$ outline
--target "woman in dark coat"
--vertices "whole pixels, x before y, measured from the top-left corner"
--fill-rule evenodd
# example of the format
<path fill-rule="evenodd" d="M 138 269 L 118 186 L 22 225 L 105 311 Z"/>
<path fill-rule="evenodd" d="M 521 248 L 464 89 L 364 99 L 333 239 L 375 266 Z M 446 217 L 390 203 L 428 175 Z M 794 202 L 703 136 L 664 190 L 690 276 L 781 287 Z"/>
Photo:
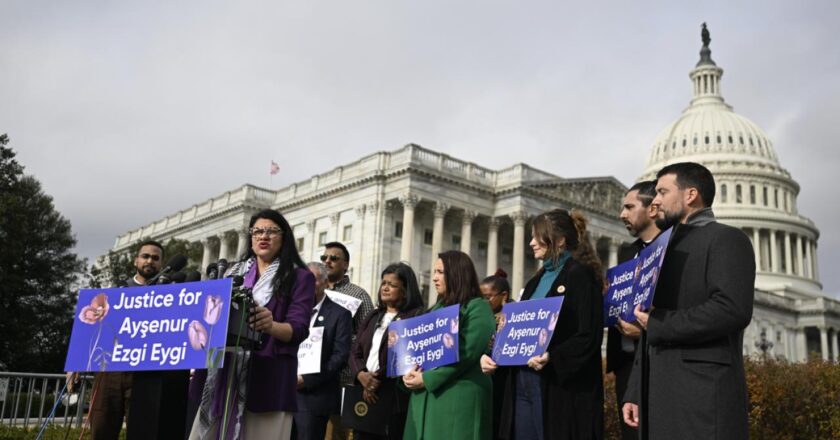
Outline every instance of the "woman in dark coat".
<path fill-rule="evenodd" d="M 603 391 L 600 349 L 603 333 L 603 292 L 604 280 L 601 264 L 590 243 L 586 229 L 586 220 L 579 212 L 554 209 L 534 218 L 531 245 L 535 258 L 543 261 L 543 266 L 526 285 L 520 301 L 559 296 L 565 296 L 556 327 L 545 354 L 531 358 L 525 367 L 509 367 L 499 427 L 499 437 L 519 440 L 564 439 L 603 439 Z M 482 368 L 487 374 L 498 369 L 489 356 L 482 358 Z"/>
<path fill-rule="evenodd" d="M 385 435 L 354 430 L 354 438 L 358 440 L 377 439 L 402 439 L 409 397 L 406 392 L 395 385 L 398 378 L 388 378 L 386 374 L 388 325 L 391 321 L 413 317 L 422 313 L 424 309 L 421 295 L 415 275 L 411 267 L 404 263 L 395 263 L 390 265 L 382 272 L 377 301 L 378 308 L 360 326 L 350 357 L 349 364 L 357 385 L 364 388 L 363 398 L 369 405 L 384 404 L 392 406 L 387 419 L 371 422 L 385 427 Z M 370 356 L 374 345 L 378 345 L 375 356 Z"/>

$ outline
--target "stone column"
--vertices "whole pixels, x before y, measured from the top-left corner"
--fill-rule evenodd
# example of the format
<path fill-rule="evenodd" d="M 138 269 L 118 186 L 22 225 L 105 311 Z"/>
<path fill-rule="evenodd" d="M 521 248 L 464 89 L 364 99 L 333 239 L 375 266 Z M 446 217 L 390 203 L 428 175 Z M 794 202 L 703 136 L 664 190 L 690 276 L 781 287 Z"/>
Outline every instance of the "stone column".
<path fill-rule="evenodd" d="M 414 226 L 414 211 L 419 199 L 416 195 L 406 194 L 399 198 L 399 199 L 403 206 L 403 223 L 401 244 L 400 259 L 402 261 L 410 263 L 413 246 Z"/>
<path fill-rule="evenodd" d="M 246 231 L 242 230 L 238 232 L 237 250 L 236 253 L 236 259 L 245 254 L 250 245 L 250 237 Z"/>
<path fill-rule="evenodd" d="M 796 259 L 797 275 L 801 277 L 805 277 L 804 266 L 803 248 L 802 243 L 803 243 L 802 236 L 797 234 L 796 237 L 796 256 L 795 254 Z"/>
<path fill-rule="evenodd" d="M 793 274 L 792 260 L 791 249 L 791 240 L 789 232 L 785 232 L 784 235 L 785 259 L 785 274 Z"/>
<path fill-rule="evenodd" d="M 821 352 L 823 361 L 829 360 L 829 355 L 828 336 L 826 327 L 819 327 L 821 342 Z"/>
<path fill-rule="evenodd" d="M 343 237 L 340 237 L 338 229 L 339 225 L 340 213 L 331 213 L 329 216 L 331 227 L 328 234 L 329 241 L 341 241 Z"/>
<path fill-rule="evenodd" d="M 816 241 L 812 241 L 812 245 L 813 265 L 814 274 L 813 278 L 816 280 L 820 279 L 819 275 L 820 275 L 819 267 Z"/>
<path fill-rule="evenodd" d="M 220 242 L 219 259 L 223 258 L 229 260 L 231 259 L 230 250 L 231 248 L 230 243 L 233 238 L 233 231 L 224 231 L 220 236 Z"/>
<path fill-rule="evenodd" d="M 619 245 L 617 240 L 611 237 L 609 239 L 609 250 L 608 267 L 615 267 L 618 263 L 618 253 Z"/>
<path fill-rule="evenodd" d="M 840 355 L 838 355 L 838 349 L 840 345 L 839 339 L 838 336 L 838 330 L 834 329 L 832 341 L 832 345 L 833 361 L 836 362 L 840 361 Z"/>
<path fill-rule="evenodd" d="M 807 272 L 807 277 L 813 279 L 814 277 L 813 255 L 810 240 L 806 239 L 805 242 L 805 259 L 807 260 L 807 264 L 806 268 Z"/>
<path fill-rule="evenodd" d="M 776 230 L 769 230 L 770 250 L 770 256 L 771 264 L 770 266 L 771 272 L 777 273 L 780 271 L 779 256 L 776 239 Z"/>
<path fill-rule="evenodd" d="M 353 250 L 353 254 L 352 259 L 355 263 L 355 267 L 360 268 L 363 256 L 363 249 L 364 231 L 366 208 L 366 204 L 362 204 L 355 207 L 355 213 L 356 217 L 352 232 Z M 353 270 L 353 276 L 354 280 L 351 281 L 355 284 L 361 284 L 362 270 Z"/>
<path fill-rule="evenodd" d="M 804 328 L 796 328 L 796 348 L 797 357 L 796 361 L 804 362 L 808 359 L 807 344 L 806 337 Z"/>
<path fill-rule="evenodd" d="M 317 220 L 313 219 L 306 222 L 307 233 L 308 237 L 307 241 L 309 242 L 308 252 L 305 256 L 304 261 L 307 262 L 313 258 L 314 252 L 317 248 L 315 229 L 316 227 L 316 221 Z M 303 248 L 307 248 L 306 243 Z"/>
<path fill-rule="evenodd" d="M 518 300 L 520 292 L 524 284 L 524 248 L 525 226 L 528 216 L 524 211 L 518 211 L 510 214 L 514 224 L 514 233 L 512 275 L 512 296 Z"/>
<path fill-rule="evenodd" d="M 208 265 L 212 262 L 213 257 L 212 252 L 212 243 L 210 237 L 207 237 L 201 240 L 203 247 L 202 262 L 199 271 L 203 273 L 206 269 Z"/>
<path fill-rule="evenodd" d="M 469 255 L 470 255 L 471 245 L 471 238 L 472 224 L 477 215 L 474 211 L 465 210 L 463 214 L 462 220 L 461 239 L 461 251 Z"/>
<path fill-rule="evenodd" d="M 752 240 L 755 256 L 755 263 L 757 271 L 762 271 L 761 267 L 760 236 L 758 228 L 752 228 Z"/>
<path fill-rule="evenodd" d="M 494 217 L 491 217 L 488 222 L 488 242 L 487 265 L 487 275 L 493 275 L 498 268 L 498 228 L 500 223 L 498 219 Z"/>
<path fill-rule="evenodd" d="M 435 269 L 435 261 L 437 260 L 437 256 L 443 251 L 443 221 L 446 216 L 446 211 L 450 210 L 448 204 L 440 202 L 435 203 L 434 213 L 435 217 L 433 226 L 432 227 L 432 258 L 431 267 L 429 271 L 430 274 L 434 275 Z M 429 285 L 430 299 L 435 288 L 430 281 Z M 429 304 L 434 304 L 430 302 Z"/>

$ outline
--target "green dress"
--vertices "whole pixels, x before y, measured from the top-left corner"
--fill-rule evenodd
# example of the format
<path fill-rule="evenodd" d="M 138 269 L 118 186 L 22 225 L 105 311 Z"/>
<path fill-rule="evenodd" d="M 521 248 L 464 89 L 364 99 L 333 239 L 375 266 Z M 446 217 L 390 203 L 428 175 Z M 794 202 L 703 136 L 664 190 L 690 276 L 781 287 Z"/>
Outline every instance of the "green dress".
<path fill-rule="evenodd" d="M 479 362 L 495 329 L 495 320 L 489 305 L 483 298 L 474 298 L 465 306 L 461 307 L 459 315 L 459 361 L 455 364 L 439 367 L 432 370 L 423 372 L 424 389 L 412 391 L 409 403 L 404 439 L 408 440 L 417 439 L 439 440 L 444 439 L 492 439 L 492 380 L 482 373 Z M 436 310 L 444 306 L 438 302 L 431 310 Z"/>

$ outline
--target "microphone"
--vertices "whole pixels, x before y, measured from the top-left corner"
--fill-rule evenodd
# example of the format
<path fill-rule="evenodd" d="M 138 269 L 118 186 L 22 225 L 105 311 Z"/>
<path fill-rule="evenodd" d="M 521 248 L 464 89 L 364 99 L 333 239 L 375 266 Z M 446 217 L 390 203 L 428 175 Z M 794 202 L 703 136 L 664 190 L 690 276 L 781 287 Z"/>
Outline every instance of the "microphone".
<path fill-rule="evenodd" d="M 186 276 L 185 282 L 191 282 L 200 281 L 201 279 L 201 274 L 200 272 L 196 270 L 192 270 L 187 273 Z"/>
<path fill-rule="evenodd" d="M 224 277 L 229 265 L 228 261 L 223 258 L 218 260 L 217 265 L 217 269 L 218 277 L 220 278 Z"/>
<path fill-rule="evenodd" d="M 156 275 L 154 277 L 147 281 L 146 285 L 165 284 L 169 282 L 172 273 L 179 271 L 185 267 L 187 263 L 187 258 L 183 255 L 176 255 L 169 260 L 164 268 Z"/>
<path fill-rule="evenodd" d="M 211 279 L 210 280 L 218 278 L 219 274 L 218 267 L 217 263 L 212 263 L 208 265 L 206 269 L 206 273 L 207 279 Z"/>
<path fill-rule="evenodd" d="M 169 276 L 168 283 L 174 284 L 181 283 L 183 283 L 184 282 L 187 276 L 188 275 L 181 271 L 173 273 L 170 278 Z M 164 283 L 160 283 L 158 284 L 162 284 Z M 161 278 L 164 279 L 166 278 Z"/>
<path fill-rule="evenodd" d="M 240 275 L 237 275 L 232 277 L 232 287 L 236 288 L 241 287 L 244 283 L 244 277 Z"/>

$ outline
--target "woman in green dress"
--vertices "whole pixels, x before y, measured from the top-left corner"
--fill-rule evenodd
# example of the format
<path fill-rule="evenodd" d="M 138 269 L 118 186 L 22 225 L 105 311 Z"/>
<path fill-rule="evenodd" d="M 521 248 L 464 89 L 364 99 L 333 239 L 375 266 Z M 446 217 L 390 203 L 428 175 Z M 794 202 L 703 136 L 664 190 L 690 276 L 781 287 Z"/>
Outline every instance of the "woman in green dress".
<path fill-rule="evenodd" d="M 449 251 L 440 254 L 435 263 L 432 279 L 439 298 L 431 311 L 456 304 L 460 304 L 459 323 L 459 359 L 457 363 L 423 371 L 416 368 L 403 376 L 403 383 L 411 392 L 404 438 L 408 440 L 415 439 L 490 439 L 492 434 L 492 380 L 482 373 L 479 362 L 495 330 L 495 320 L 487 301 L 483 299 L 474 265 L 467 254 L 457 251 Z"/>

